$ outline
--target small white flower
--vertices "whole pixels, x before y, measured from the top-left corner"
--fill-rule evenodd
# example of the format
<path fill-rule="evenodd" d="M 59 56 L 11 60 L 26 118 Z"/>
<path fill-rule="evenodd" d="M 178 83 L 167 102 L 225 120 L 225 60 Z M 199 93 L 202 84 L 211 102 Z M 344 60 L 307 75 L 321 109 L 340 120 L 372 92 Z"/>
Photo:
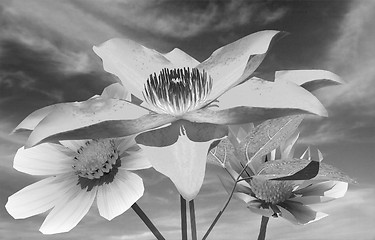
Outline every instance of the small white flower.
<path fill-rule="evenodd" d="M 76 226 L 89 210 L 96 196 L 98 209 L 101 216 L 110 220 L 126 211 L 143 195 L 144 190 L 142 178 L 129 170 L 145 169 L 151 167 L 150 163 L 143 155 L 140 148 L 136 144 L 133 136 L 128 138 L 88 140 L 60 141 L 61 144 L 45 143 L 29 149 L 20 148 L 15 155 L 14 164 L 14 169 L 28 174 L 48 176 L 47 178 L 28 186 L 9 197 L 6 208 L 10 215 L 17 219 L 22 219 L 51 210 L 39 230 L 45 234 L 51 234 L 69 231 Z"/>

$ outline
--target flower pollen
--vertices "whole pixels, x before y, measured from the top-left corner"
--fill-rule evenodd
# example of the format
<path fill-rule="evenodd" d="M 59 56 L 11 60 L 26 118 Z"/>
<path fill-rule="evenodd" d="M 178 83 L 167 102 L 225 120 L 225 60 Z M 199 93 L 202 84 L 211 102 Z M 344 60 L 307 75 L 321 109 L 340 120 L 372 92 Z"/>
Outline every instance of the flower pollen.
<path fill-rule="evenodd" d="M 162 69 L 157 77 L 155 72 L 153 75 L 151 74 L 145 85 L 145 89 L 143 94 L 146 101 L 154 106 L 163 113 L 169 114 L 177 116 L 192 110 L 198 109 L 204 105 L 207 97 L 211 91 L 212 87 L 212 79 L 204 70 L 201 72 L 196 68 L 191 69 L 187 68 L 181 69 Z"/>
<path fill-rule="evenodd" d="M 256 197 L 266 202 L 266 203 L 277 204 L 283 202 L 288 199 L 289 199 L 292 194 L 293 188 L 294 186 L 292 182 L 261 179 L 254 179 L 254 178 L 250 181 L 250 185 L 252 190 Z"/>
<path fill-rule="evenodd" d="M 92 179 L 97 179 L 101 178 L 104 174 L 109 173 L 119 157 L 118 151 L 117 150 L 113 139 L 102 139 L 98 140 L 92 140 L 86 141 L 85 146 L 81 146 L 77 151 L 77 154 L 74 158 L 74 163 L 72 167 L 76 173 L 78 175 L 85 178 Z"/>

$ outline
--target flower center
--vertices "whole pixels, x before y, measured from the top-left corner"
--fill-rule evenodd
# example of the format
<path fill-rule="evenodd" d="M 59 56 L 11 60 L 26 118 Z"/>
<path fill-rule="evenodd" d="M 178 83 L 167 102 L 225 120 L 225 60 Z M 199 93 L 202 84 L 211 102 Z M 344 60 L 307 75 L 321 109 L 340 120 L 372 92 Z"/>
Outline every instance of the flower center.
<path fill-rule="evenodd" d="M 145 85 L 145 89 L 143 94 L 146 101 L 151 104 L 164 113 L 178 116 L 192 110 L 198 109 L 204 105 L 206 99 L 212 88 L 212 79 L 204 70 L 201 72 L 195 68 L 191 69 L 187 68 L 181 69 L 168 69 L 164 68 L 157 77 L 156 73 L 150 75 Z"/>
<path fill-rule="evenodd" d="M 90 140 L 85 143 L 85 146 L 81 146 L 81 148 L 77 150 L 77 154 L 74 158 L 74 163 L 72 167 L 77 175 L 85 178 L 92 179 L 97 179 L 101 178 L 104 174 L 109 173 L 115 164 L 119 156 L 118 152 L 113 139 L 102 139 L 98 140 Z"/>
<path fill-rule="evenodd" d="M 277 204 L 283 202 L 288 199 L 289 199 L 292 194 L 292 191 L 294 186 L 292 182 L 286 181 L 281 181 L 261 179 L 254 179 L 254 178 L 250 181 L 250 185 L 252 190 L 256 197 L 260 199 L 265 201 L 266 203 Z"/>

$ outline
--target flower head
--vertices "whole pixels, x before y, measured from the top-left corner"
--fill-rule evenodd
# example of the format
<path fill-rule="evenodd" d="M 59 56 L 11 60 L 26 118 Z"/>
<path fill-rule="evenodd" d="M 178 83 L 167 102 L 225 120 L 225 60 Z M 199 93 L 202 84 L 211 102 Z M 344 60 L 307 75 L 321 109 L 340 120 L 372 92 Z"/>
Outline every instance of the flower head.
<path fill-rule="evenodd" d="M 128 138 L 60 141 L 60 144 L 50 143 L 45 143 L 29 149 L 21 148 L 17 151 L 14 161 L 14 168 L 19 171 L 33 175 L 42 175 L 48 177 L 25 188 L 10 196 L 5 207 L 11 216 L 17 219 L 30 217 L 52 209 L 41 226 L 40 231 L 45 234 L 51 234 L 70 231 L 84 216 L 89 210 L 95 198 L 100 215 L 109 220 L 121 214 L 131 207 L 143 194 L 144 189 L 142 179 L 130 170 L 144 169 L 151 167 L 149 161 L 145 158 L 136 144 L 133 136 Z"/>
<path fill-rule="evenodd" d="M 247 36 L 214 51 L 210 57 L 201 63 L 179 49 L 163 54 L 143 46 L 129 39 L 112 39 L 94 48 L 95 53 L 102 58 L 105 70 L 119 77 L 123 85 L 132 94 L 127 96 L 126 101 L 119 99 L 91 99 L 85 102 L 60 106 L 48 114 L 46 118 L 38 124 L 28 139 L 27 146 L 31 146 L 44 141 L 67 139 L 98 138 L 119 137 L 137 134 L 136 142 L 141 145 L 156 170 L 167 176 L 172 180 L 183 197 L 190 201 L 197 195 L 203 182 L 207 152 L 212 141 L 225 137 L 228 133 L 226 125 L 253 122 L 302 112 L 326 116 L 326 110 L 312 94 L 292 81 L 267 81 L 253 76 L 254 72 L 263 60 L 273 39 L 278 35 L 279 31 L 262 31 Z M 311 76 L 309 80 L 318 80 Z"/>

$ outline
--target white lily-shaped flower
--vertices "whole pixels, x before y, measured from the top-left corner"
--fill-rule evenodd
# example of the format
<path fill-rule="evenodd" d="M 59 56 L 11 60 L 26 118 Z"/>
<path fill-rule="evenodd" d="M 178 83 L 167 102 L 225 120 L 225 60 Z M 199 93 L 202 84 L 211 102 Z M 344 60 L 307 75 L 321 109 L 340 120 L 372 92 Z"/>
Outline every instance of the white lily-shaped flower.
<path fill-rule="evenodd" d="M 39 230 L 45 234 L 52 234 L 71 231 L 87 213 L 96 198 L 99 212 L 102 217 L 110 220 L 126 211 L 144 194 L 143 180 L 136 174 L 130 171 L 152 167 L 150 163 L 144 156 L 135 142 L 133 137 L 122 138 L 89 140 L 74 140 L 60 141 L 61 144 L 45 143 L 28 149 L 20 148 L 17 152 L 14 159 L 14 168 L 18 171 L 37 176 L 47 176 L 47 178 L 26 187 L 9 197 L 6 208 L 10 215 L 17 219 L 22 219 L 51 210 Z"/>
<path fill-rule="evenodd" d="M 276 31 L 262 31 L 247 36 L 218 49 L 204 62 L 200 63 L 179 49 L 163 54 L 127 39 L 112 39 L 93 49 L 102 58 L 105 70 L 118 76 L 123 84 L 133 96 L 124 101 L 119 99 L 93 99 L 77 104 L 60 105 L 38 124 L 28 139 L 27 146 L 32 146 L 41 142 L 59 139 L 72 139 L 118 137 L 134 134 L 139 134 L 136 138 L 137 143 L 141 145 L 155 169 L 169 177 L 174 183 L 183 197 L 188 200 L 193 199 L 199 191 L 204 177 L 207 151 L 211 142 L 227 135 L 227 129 L 225 125 L 251 122 L 298 113 L 310 113 L 325 116 L 327 111 L 312 94 L 292 81 L 266 81 L 259 78 L 251 77 L 265 56 L 272 40 L 279 33 Z"/>

